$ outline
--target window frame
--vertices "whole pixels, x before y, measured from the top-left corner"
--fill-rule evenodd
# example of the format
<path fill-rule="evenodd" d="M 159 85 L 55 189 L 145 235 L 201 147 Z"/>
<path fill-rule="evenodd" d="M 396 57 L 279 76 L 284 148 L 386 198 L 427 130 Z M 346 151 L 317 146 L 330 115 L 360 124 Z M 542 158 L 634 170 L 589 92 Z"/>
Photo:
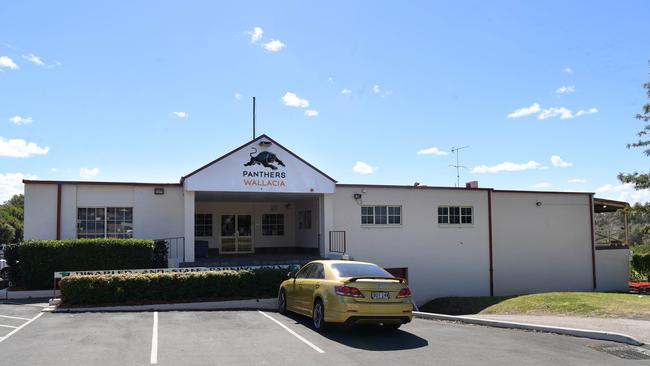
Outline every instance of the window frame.
<path fill-rule="evenodd" d="M 475 218 L 474 211 L 474 206 L 470 205 L 459 205 L 450 204 L 446 205 L 438 205 L 436 215 L 438 225 L 442 227 L 469 227 L 474 226 Z M 466 222 L 468 217 L 470 222 Z M 469 210 L 469 214 L 467 214 L 467 210 Z M 441 212 L 447 212 L 445 213 L 441 214 Z"/>
<path fill-rule="evenodd" d="M 100 206 L 85 206 L 81 207 L 77 206 L 77 213 L 75 235 L 77 239 L 110 238 L 128 239 L 133 238 L 134 226 L 134 207 Z M 103 232 L 101 233 L 96 230 L 87 234 L 79 230 L 82 222 L 91 222 L 87 219 L 88 209 L 99 210 L 103 210 L 103 220 L 102 224 L 103 228 Z M 109 220 L 109 209 L 118 210 L 130 209 L 130 214 L 125 214 L 124 218 Z M 114 225 L 121 225 L 130 224 L 130 233 L 128 229 L 122 233 L 118 231 L 109 231 L 109 224 Z M 86 219 L 81 219 L 78 211 L 83 209 L 84 211 L 85 209 Z M 98 220 L 91 220 L 96 223 Z M 95 214 L 95 218 L 99 215 Z M 130 216 L 130 220 L 126 218 Z"/>
<path fill-rule="evenodd" d="M 375 204 L 377 205 L 362 205 L 360 214 L 361 225 L 365 227 L 399 227 L 403 225 L 403 205 Z M 397 209 L 398 214 L 395 213 Z"/>
<path fill-rule="evenodd" d="M 211 213 L 195 213 L 194 230 L 195 237 L 212 237 L 214 233 L 213 214 Z M 207 222 L 205 217 L 203 219 L 199 224 L 198 216 L 209 216 Z M 209 235 L 198 235 L 201 234 L 209 233 Z M 200 227 L 203 231 L 198 231 Z"/>
<path fill-rule="evenodd" d="M 286 236 L 286 222 L 284 213 L 262 213 L 261 228 L 262 236 Z M 281 217 L 281 222 L 273 222 L 271 223 L 265 222 L 265 217 L 272 216 Z M 277 227 L 274 232 L 273 227 Z M 270 226 L 270 228 L 266 227 Z"/>

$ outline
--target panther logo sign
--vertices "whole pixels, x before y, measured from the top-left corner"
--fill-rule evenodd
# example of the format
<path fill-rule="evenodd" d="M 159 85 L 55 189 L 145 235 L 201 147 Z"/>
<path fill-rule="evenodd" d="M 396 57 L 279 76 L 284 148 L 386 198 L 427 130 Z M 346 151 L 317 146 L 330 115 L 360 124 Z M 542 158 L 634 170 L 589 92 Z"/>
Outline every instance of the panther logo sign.
<path fill-rule="evenodd" d="M 285 168 L 285 164 L 273 153 L 266 151 L 260 152 L 259 154 L 255 155 L 257 153 L 257 149 L 255 147 L 251 147 L 254 151 L 250 153 L 250 158 L 249 162 L 245 163 L 244 166 L 261 165 L 265 167 L 273 170 L 277 170 L 278 166 L 271 164 L 276 164 Z"/>

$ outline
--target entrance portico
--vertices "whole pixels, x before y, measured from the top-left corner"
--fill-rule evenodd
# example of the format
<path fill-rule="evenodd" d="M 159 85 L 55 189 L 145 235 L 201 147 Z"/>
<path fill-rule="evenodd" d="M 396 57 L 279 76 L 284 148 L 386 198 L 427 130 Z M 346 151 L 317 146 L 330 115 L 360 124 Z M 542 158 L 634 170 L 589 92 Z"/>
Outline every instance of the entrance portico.
<path fill-rule="evenodd" d="M 265 135 L 253 140 L 180 179 L 184 192 L 185 262 L 214 258 L 223 260 L 230 255 L 252 254 L 299 253 L 325 257 L 324 242 L 325 234 L 331 227 L 331 213 L 326 212 L 327 204 L 335 190 L 336 181 Z"/>

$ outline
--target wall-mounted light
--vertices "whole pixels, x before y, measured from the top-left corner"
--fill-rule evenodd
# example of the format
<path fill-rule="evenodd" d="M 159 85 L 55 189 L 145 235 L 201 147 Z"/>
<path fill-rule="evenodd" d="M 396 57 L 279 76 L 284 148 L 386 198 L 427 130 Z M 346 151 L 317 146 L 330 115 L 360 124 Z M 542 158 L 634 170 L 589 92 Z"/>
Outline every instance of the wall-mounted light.
<path fill-rule="evenodd" d="M 159 187 L 155 187 L 157 188 L 154 188 L 154 194 L 157 195 L 163 195 L 164 193 L 164 188 Z"/>
<path fill-rule="evenodd" d="M 267 147 L 272 145 L 273 144 L 269 141 L 260 141 L 259 144 L 259 146 L 263 147 Z"/>
<path fill-rule="evenodd" d="M 536 204 L 537 208 L 538 207 L 542 206 L 542 202 L 541 201 L 537 201 Z"/>
<path fill-rule="evenodd" d="M 362 198 L 362 194 L 360 193 L 354 193 L 353 195 L 354 199 L 358 200 Z"/>

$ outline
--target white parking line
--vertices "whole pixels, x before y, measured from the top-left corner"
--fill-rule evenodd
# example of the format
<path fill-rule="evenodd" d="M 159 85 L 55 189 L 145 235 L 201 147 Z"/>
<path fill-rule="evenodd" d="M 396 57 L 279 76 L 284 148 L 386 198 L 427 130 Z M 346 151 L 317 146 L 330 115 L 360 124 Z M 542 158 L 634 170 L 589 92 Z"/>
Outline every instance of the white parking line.
<path fill-rule="evenodd" d="M 0 315 L 1 318 L 15 319 L 20 320 L 26 320 L 24 321 L 30 320 L 29 318 L 17 317 L 14 316 Z"/>
<path fill-rule="evenodd" d="M 31 323 L 37 319 L 45 313 L 43 313 L 41 312 L 18 327 L 5 336 L 0 338 L 0 342 L 2 342 L 7 339 L 14 334 L 19 331 L 24 327 Z"/>
<path fill-rule="evenodd" d="M 259 310 L 258 311 L 259 313 L 266 317 L 274 322 L 279 325 L 291 334 L 293 335 L 304 343 L 306 344 L 316 351 L 320 353 L 325 353 L 324 351 L 295 332 L 280 322 L 269 315 Z"/>
<path fill-rule="evenodd" d="M 15 326 L 13 326 L 0 324 L 0 327 L 13 328 L 15 329 L 19 327 Z"/>
<path fill-rule="evenodd" d="M 153 322 L 152 341 L 150 361 L 151 364 L 157 364 L 157 360 L 158 340 L 158 313 L 156 310 L 153 315 Z"/>

